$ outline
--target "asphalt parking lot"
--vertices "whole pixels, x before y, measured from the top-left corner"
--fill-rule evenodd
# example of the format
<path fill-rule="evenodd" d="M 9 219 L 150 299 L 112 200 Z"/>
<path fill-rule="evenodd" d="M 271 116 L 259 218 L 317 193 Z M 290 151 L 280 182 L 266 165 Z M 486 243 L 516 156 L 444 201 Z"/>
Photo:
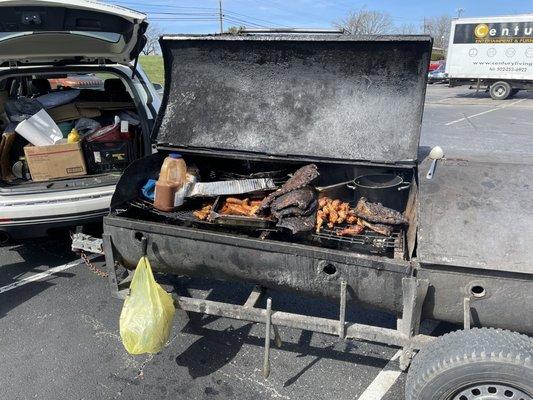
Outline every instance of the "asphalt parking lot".
<path fill-rule="evenodd" d="M 272 373 L 267 381 L 261 375 L 265 327 L 220 318 L 196 316 L 190 320 L 177 312 L 171 338 L 167 347 L 160 354 L 147 356 L 130 356 L 122 347 L 118 333 L 118 319 L 122 302 L 109 296 L 106 280 L 94 274 L 70 252 L 68 238 L 58 237 L 28 241 L 0 248 L 0 344 L 1 364 L 0 385 L 3 399 L 235 399 L 402 399 L 405 374 L 400 373 L 395 356 L 398 349 L 377 344 L 353 341 L 339 342 L 336 337 L 282 328 L 283 348 L 272 350 Z M 513 99 L 497 103 L 484 93 L 476 94 L 466 88 L 449 88 L 443 85 L 432 85 L 428 87 L 421 146 L 440 145 L 449 157 L 495 157 L 510 162 L 533 161 L 533 93 L 520 93 Z M 194 295 L 238 303 L 244 302 L 251 287 L 245 286 L 180 279 L 168 283 L 189 287 Z M 336 318 L 337 305 L 270 291 L 275 309 Z M 349 309 L 347 320 L 394 328 L 395 318 L 376 311 Z M 428 322 L 424 328 L 440 333 L 453 328 L 447 325 Z"/>

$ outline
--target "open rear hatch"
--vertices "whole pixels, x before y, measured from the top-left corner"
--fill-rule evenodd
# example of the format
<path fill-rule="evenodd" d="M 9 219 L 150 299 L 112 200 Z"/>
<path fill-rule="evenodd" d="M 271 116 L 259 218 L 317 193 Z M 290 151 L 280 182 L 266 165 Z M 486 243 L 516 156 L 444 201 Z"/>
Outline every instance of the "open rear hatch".
<path fill-rule="evenodd" d="M 138 56 L 146 41 L 144 36 L 147 26 L 145 15 L 125 8 L 93 1 L 79 0 L 66 2 L 57 0 L 0 0 L 0 64 L 45 64 L 94 63 L 98 61 L 102 63 L 118 63 L 127 64 Z"/>

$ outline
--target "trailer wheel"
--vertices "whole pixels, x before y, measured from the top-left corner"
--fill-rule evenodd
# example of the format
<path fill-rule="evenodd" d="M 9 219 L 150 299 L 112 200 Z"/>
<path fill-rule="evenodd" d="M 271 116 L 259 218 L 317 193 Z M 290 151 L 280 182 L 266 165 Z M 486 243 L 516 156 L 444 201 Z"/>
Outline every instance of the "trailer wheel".
<path fill-rule="evenodd" d="M 490 86 L 489 92 L 492 99 L 497 100 L 504 100 L 508 98 L 511 94 L 512 89 L 510 84 L 507 82 L 503 81 L 499 81 L 494 83 Z"/>
<path fill-rule="evenodd" d="M 527 336 L 505 330 L 481 328 L 454 332 L 440 337 L 423 349 L 415 357 L 408 373 L 405 393 L 408 400 L 533 400 L 533 339 Z"/>

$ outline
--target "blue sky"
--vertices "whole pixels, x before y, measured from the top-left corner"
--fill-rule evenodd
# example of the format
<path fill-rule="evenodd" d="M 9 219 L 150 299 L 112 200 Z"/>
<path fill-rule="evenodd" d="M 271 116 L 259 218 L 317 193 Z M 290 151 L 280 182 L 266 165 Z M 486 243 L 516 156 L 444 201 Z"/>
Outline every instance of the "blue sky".
<path fill-rule="evenodd" d="M 458 8 L 464 9 L 463 16 L 482 16 L 533 13 L 533 0 L 418 0 L 400 1 L 388 0 L 368 1 L 334 0 L 222 0 L 223 8 L 226 15 L 225 27 L 233 25 L 243 25 L 259 27 L 285 27 L 332 28 L 332 22 L 344 16 L 350 11 L 364 7 L 370 10 L 386 11 L 392 15 L 395 25 L 410 24 L 421 26 L 424 18 L 444 14 L 455 16 Z M 165 0 L 111 0 L 107 2 L 130 7 L 147 13 L 152 23 L 158 25 L 164 33 L 210 33 L 219 31 L 216 17 L 218 10 L 218 0 Z"/>

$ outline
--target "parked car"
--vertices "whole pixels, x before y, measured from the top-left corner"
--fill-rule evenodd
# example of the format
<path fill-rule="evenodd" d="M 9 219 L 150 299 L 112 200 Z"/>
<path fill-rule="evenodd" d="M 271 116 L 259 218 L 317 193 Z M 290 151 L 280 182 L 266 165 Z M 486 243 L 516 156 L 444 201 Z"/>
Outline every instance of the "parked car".
<path fill-rule="evenodd" d="M 439 67 L 432 71 L 428 72 L 428 82 L 429 84 L 438 83 L 443 83 L 447 81 L 448 80 L 448 76 L 446 72 L 445 71 L 445 64 L 441 64 Z"/>
<path fill-rule="evenodd" d="M 34 98 L 63 91 L 68 87 L 79 89 L 79 105 L 98 115 L 95 120 L 103 125 L 112 124 L 115 117 L 123 111 L 137 118 L 136 125 L 131 124 L 133 137 L 131 146 L 133 157 L 138 158 L 152 152 L 150 133 L 160 105 L 160 97 L 140 66 L 133 68 L 133 62 L 141 50 L 147 25 L 146 15 L 131 10 L 98 2 L 81 0 L 61 3 L 52 0 L 32 1 L 1 0 L 0 5 L 0 20 L 5 29 L 0 35 L 0 92 L 4 95 L 2 106 L 8 102 Z M 28 142 L 18 135 L 14 135 L 14 142 L 2 152 L 2 178 L 0 182 L 0 243 L 12 238 L 44 235 L 52 228 L 80 225 L 100 220 L 108 211 L 110 200 L 123 167 L 104 170 L 77 177 L 39 182 L 29 180 L 24 170 L 24 147 Z M 13 131 L 13 121 L 2 121 L 5 138 Z M 57 15 L 68 15 L 70 18 L 53 18 Z"/>
<path fill-rule="evenodd" d="M 428 71 L 431 72 L 439 68 L 444 62 L 443 60 L 440 60 L 436 61 L 431 61 L 429 65 Z"/>

